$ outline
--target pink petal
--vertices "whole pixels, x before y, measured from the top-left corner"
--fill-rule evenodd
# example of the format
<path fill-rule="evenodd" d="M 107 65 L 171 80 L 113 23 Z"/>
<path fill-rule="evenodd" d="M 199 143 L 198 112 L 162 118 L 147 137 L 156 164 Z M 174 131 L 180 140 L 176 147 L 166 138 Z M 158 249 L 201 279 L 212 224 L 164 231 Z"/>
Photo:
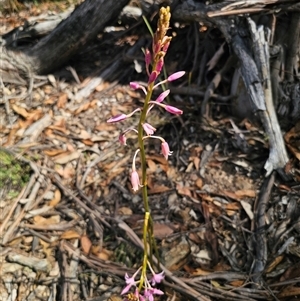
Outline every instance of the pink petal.
<path fill-rule="evenodd" d="M 171 42 L 167 42 L 163 47 L 162 51 L 166 53 L 169 47 L 170 43 Z"/>
<path fill-rule="evenodd" d="M 168 81 L 170 81 L 168 82 L 176 80 L 183 76 L 185 73 L 185 71 L 181 71 L 174 73 L 168 77 Z"/>
<path fill-rule="evenodd" d="M 130 87 L 135 90 L 140 88 L 140 85 L 138 83 L 134 82 L 130 82 Z"/>
<path fill-rule="evenodd" d="M 131 182 L 133 190 L 134 191 L 138 191 L 140 186 L 140 183 L 138 174 L 136 170 L 133 170 L 131 174 Z"/>
<path fill-rule="evenodd" d="M 156 71 L 154 71 L 150 74 L 148 84 L 150 84 L 154 82 L 157 78 L 158 76 L 158 72 Z"/>
<path fill-rule="evenodd" d="M 145 52 L 145 60 L 146 66 L 149 66 L 152 60 L 152 55 L 148 49 L 146 49 Z"/>
<path fill-rule="evenodd" d="M 183 114 L 183 111 L 175 107 L 168 105 L 166 105 L 165 108 L 165 110 L 172 114 L 179 115 Z"/>
<path fill-rule="evenodd" d="M 162 57 L 158 62 L 156 66 L 156 69 L 155 70 L 159 73 L 160 73 L 163 67 L 164 63 L 164 61 Z"/>
<path fill-rule="evenodd" d="M 113 123 L 125 120 L 127 117 L 128 116 L 124 114 L 120 114 L 112 117 L 108 120 L 106 121 L 109 123 Z"/>
<path fill-rule="evenodd" d="M 143 126 L 144 129 L 147 135 L 153 135 L 156 130 L 156 128 L 155 128 L 149 124 L 148 123 L 144 123 Z"/>
<path fill-rule="evenodd" d="M 130 290 L 131 286 L 132 285 L 128 285 L 122 290 L 121 295 L 125 294 Z"/>
<path fill-rule="evenodd" d="M 169 89 L 165 91 L 160 94 L 156 100 L 156 102 L 159 102 L 160 103 L 169 95 L 170 91 Z"/>
<path fill-rule="evenodd" d="M 125 134 L 122 133 L 119 137 L 119 141 L 122 145 L 126 145 L 126 139 L 127 141 Z"/>
<path fill-rule="evenodd" d="M 154 295 L 163 295 L 164 293 L 164 292 L 158 289 L 154 288 L 153 287 L 152 292 Z"/>
<path fill-rule="evenodd" d="M 156 283 L 160 283 L 164 278 L 165 277 L 164 272 L 163 270 L 162 272 L 157 274 L 153 274 L 153 276 L 151 280 L 152 285 L 155 285 Z"/>
<path fill-rule="evenodd" d="M 163 143 L 162 141 L 161 147 L 162 153 L 166 160 L 169 158 L 167 157 L 173 153 L 170 151 L 168 143 L 165 141 Z"/>

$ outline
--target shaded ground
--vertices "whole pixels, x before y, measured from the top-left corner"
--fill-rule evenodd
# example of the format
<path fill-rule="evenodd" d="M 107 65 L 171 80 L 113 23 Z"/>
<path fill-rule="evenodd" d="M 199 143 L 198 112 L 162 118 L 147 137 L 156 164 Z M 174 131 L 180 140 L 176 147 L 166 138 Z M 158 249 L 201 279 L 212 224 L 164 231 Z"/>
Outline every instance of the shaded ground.
<path fill-rule="evenodd" d="M 128 83 L 133 80 L 146 81 L 141 48 L 149 45 L 151 38 L 144 23 L 114 27 L 99 37 L 98 41 L 71 62 L 69 67 L 53 75 L 35 78 L 33 92 L 25 99 L 18 97 L 26 92 L 27 86 L 6 85 L 3 89 L 3 99 L 0 107 L 1 147 L 27 169 L 31 169 L 30 179 L 27 185 L 20 185 L 20 194 L 16 198 L 9 193 L 11 182 L 1 189 L 0 211 L 1 261 L 0 300 L 119 300 L 125 272 L 131 274 L 140 263 L 141 230 L 143 219 L 143 208 L 140 193 L 133 194 L 128 178 L 136 143 L 133 135 L 126 147 L 118 145 L 118 137 L 123 126 L 135 126 L 134 117 L 123 124 L 107 125 L 106 120 L 112 115 L 129 112 L 141 103 L 143 95 L 130 89 Z M 286 129 L 285 138 L 291 159 L 286 169 L 294 173 L 289 182 L 285 182 L 275 173 L 266 179 L 263 167 L 268 157 L 268 140 L 255 117 L 236 119 L 234 102 L 229 102 L 231 70 L 219 86 L 210 105 L 210 118 L 200 118 L 201 103 L 207 84 L 226 61 L 227 49 L 211 70 L 203 73 L 188 59 L 192 46 L 185 47 L 192 32 L 192 26 L 173 24 L 174 40 L 167 57 L 167 74 L 180 70 L 194 71 L 178 84 L 169 98 L 171 103 L 185 111 L 181 117 L 172 117 L 161 111 L 152 116 L 151 124 L 157 128 L 157 133 L 167 140 L 173 153 L 168 162 L 160 155 L 159 145 L 150 140 L 148 149 L 149 193 L 157 240 L 163 263 L 172 273 L 161 288 L 167 293 L 160 300 L 197 300 L 197 291 L 210 300 L 296 300 L 300 293 L 300 281 L 299 215 L 300 211 L 299 184 L 299 122 Z M 13 14 L 9 17 L 2 17 L 1 35 L 21 23 L 20 18 L 30 13 L 27 9 L 18 15 Z M 218 31 L 212 30 L 206 47 L 211 47 L 212 56 L 224 42 Z M 78 96 L 95 78 L 99 80 L 95 89 L 85 97 Z M 266 268 L 262 274 L 255 273 L 258 262 L 267 258 Z M 203 35 L 209 29 L 199 28 Z M 103 80 L 105 70 L 109 75 Z M 36 8 L 30 10 L 31 16 Z"/>

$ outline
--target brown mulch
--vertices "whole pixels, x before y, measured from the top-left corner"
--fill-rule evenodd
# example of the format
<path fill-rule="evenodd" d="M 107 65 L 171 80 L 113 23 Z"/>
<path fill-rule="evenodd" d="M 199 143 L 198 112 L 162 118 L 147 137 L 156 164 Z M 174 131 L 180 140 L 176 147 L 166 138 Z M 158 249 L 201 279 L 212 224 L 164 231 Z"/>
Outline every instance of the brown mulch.
<path fill-rule="evenodd" d="M 143 219 L 143 206 L 141 194 L 132 192 L 128 177 L 136 144 L 134 135 L 128 139 L 128 146 L 119 146 L 118 137 L 123 127 L 134 126 L 137 121 L 134 117 L 122 123 L 106 124 L 108 118 L 119 113 L 128 113 L 142 103 L 143 95 L 129 88 L 129 81 L 146 81 L 141 46 L 133 48 L 143 35 L 143 48 L 151 41 L 145 24 L 128 29 L 120 27 L 101 35 L 96 43 L 81 53 L 65 68 L 52 75 L 35 77 L 33 92 L 24 98 L 29 87 L 11 84 L 5 85 L 1 96 L 3 100 L 0 104 L 0 149 L 12 154 L 18 161 L 30 167 L 30 179 L 20 190 L 17 197 L 11 197 L 3 188 L 0 201 L 0 300 L 121 300 L 120 293 L 124 284 L 124 273 L 132 274 L 141 261 L 141 235 Z M 149 196 L 155 227 L 154 232 L 164 266 L 170 271 L 162 288 L 166 293 L 160 300 L 197 300 L 197 292 L 209 300 L 295 300 L 300 297 L 300 219 L 299 122 L 289 126 L 284 135 L 290 158 L 287 169 L 293 172 L 293 177 L 283 180 L 276 172 L 265 178 L 264 165 L 268 157 L 268 140 L 255 116 L 236 117 L 233 112 L 228 82 L 232 73 L 228 74 L 213 95 L 208 120 L 200 117 L 202 97 L 194 92 L 204 93 L 206 85 L 227 59 L 223 57 L 204 75 L 184 57 L 189 57 L 192 45 L 184 47 L 192 37 L 192 25 L 174 26 L 174 39 L 167 58 L 166 68 L 168 75 L 177 70 L 194 70 L 184 80 L 176 82 L 176 94 L 172 92 L 169 101 L 185 111 L 181 117 L 173 117 L 158 110 L 149 121 L 169 143 L 173 154 L 167 162 L 161 155 L 158 144 L 149 140 L 147 157 Z M 38 10 L 34 5 L 18 14 L 2 17 L 1 35 L 21 23 L 21 19 Z M 105 70 L 113 70 L 106 79 L 99 81 L 94 91 L 86 97 L 77 97 L 94 79 L 101 76 Z M 215 39 L 206 41 L 214 54 L 224 42 L 219 32 L 212 28 L 208 34 Z M 263 274 L 255 274 L 257 263 L 267 257 Z M 120 66 L 114 70 L 113 63 L 120 59 Z M 208 29 L 203 27 L 199 30 L 204 34 Z M 46 12 L 45 3 L 39 9 Z"/>

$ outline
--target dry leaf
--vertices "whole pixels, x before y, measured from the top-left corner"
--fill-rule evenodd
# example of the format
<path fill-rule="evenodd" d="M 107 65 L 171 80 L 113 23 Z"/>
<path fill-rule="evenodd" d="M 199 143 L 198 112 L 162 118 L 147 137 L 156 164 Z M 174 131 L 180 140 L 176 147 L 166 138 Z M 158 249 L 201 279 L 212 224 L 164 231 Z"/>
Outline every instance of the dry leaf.
<path fill-rule="evenodd" d="M 177 172 L 175 168 L 170 166 L 168 166 L 168 168 L 166 172 L 168 179 L 171 180 L 175 179 L 177 175 Z"/>
<path fill-rule="evenodd" d="M 54 193 L 54 198 L 49 202 L 49 206 L 55 207 L 60 201 L 61 199 L 61 193 L 59 189 L 56 189 Z"/>
<path fill-rule="evenodd" d="M 60 154 L 65 152 L 65 150 L 63 149 L 53 149 L 51 150 L 45 150 L 43 151 L 45 155 L 49 156 L 51 157 L 56 156 Z"/>
<path fill-rule="evenodd" d="M 57 107 L 60 108 L 64 108 L 67 102 L 68 98 L 67 94 L 66 93 L 62 93 L 59 97 L 57 103 Z"/>
<path fill-rule="evenodd" d="M 218 262 L 220 263 L 216 263 L 218 264 L 214 266 L 214 270 L 215 272 L 220 271 L 224 272 L 225 271 L 229 271 L 231 270 L 231 266 L 228 266 L 230 265 L 223 263 L 225 262 Z"/>
<path fill-rule="evenodd" d="M 12 104 L 11 107 L 16 113 L 20 115 L 26 119 L 27 119 L 30 115 L 25 108 L 15 105 L 17 104 Z"/>
<path fill-rule="evenodd" d="M 192 273 L 193 276 L 205 276 L 211 274 L 211 272 L 207 271 L 204 270 L 200 268 L 196 268 Z"/>
<path fill-rule="evenodd" d="M 112 124 L 105 123 L 101 123 L 95 127 L 95 130 L 100 131 L 106 131 L 111 132 L 109 131 L 114 131 L 116 130 L 116 126 Z"/>
<path fill-rule="evenodd" d="M 61 220 L 60 216 L 58 215 L 54 215 L 49 218 L 45 218 L 41 216 L 38 215 L 33 217 L 33 221 L 35 225 L 41 225 L 45 226 L 46 225 L 59 224 Z"/>
<path fill-rule="evenodd" d="M 65 164 L 69 162 L 79 158 L 80 156 L 80 152 L 74 151 L 76 152 L 68 152 L 68 151 L 66 152 L 61 154 L 55 157 L 53 157 L 54 162 L 58 164 Z"/>
<path fill-rule="evenodd" d="M 74 177 L 73 176 L 75 175 L 75 169 L 71 166 L 67 167 L 69 166 L 63 167 L 59 165 L 56 165 L 55 167 L 55 171 L 61 176 L 65 179 L 69 179 Z"/>
<path fill-rule="evenodd" d="M 60 237 L 60 239 L 72 239 L 79 238 L 80 236 L 80 235 L 77 231 L 73 230 L 68 230 L 64 232 Z"/>
<path fill-rule="evenodd" d="M 150 159 L 147 160 L 148 167 L 148 171 L 149 169 L 150 173 L 155 173 L 157 169 L 157 166 L 155 162 Z"/>
<path fill-rule="evenodd" d="M 198 244 L 200 244 L 202 240 L 197 233 L 191 232 L 191 234 L 190 232 L 188 236 L 189 240 L 190 240 L 195 243 Z M 200 235 L 201 237 L 201 234 Z"/>
<path fill-rule="evenodd" d="M 276 295 L 280 298 L 283 298 L 295 296 L 299 296 L 300 294 L 300 287 L 288 286 L 284 288 L 279 294 L 280 295 Z"/>
<path fill-rule="evenodd" d="M 52 248 L 50 248 L 50 244 L 49 243 L 44 241 L 45 240 L 40 239 L 39 241 L 42 246 L 44 254 L 45 254 L 47 258 L 53 258 L 52 253 Z"/>
<path fill-rule="evenodd" d="M 132 211 L 129 207 L 120 207 L 118 210 L 118 214 L 121 215 L 132 215 L 133 212 Z"/>
<path fill-rule="evenodd" d="M 235 194 L 240 198 L 246 197 L 250 197 L 252 198 L 256 197 L 256 192 L 253 190 L 248 189 L 248 190 L 246 189 L 244 190 L 239 190 L 235 191 Z"/>
<path fill-rule="evenodd" d="M 236 287 L 242 287 L 244 285 L 245 281 L 243 280 L 233 280 L 235 281 L 231 281 L 230 284 L 231 286 Z"/>
<path fill-rule="evenodd" d="M 105 260 L 109 260 L 112 255 L 112 252 L 104 249 L 99 253 L 94 254 L 100 259 Z"/>
<path fill-rule="evenodd" d="M 92 140 L 88 139 L 83 139 L 82 142 L 83 143 L 88 146 L 93 146 L 94 144 L 94 142 Z"/>
<path fill-rule="evenodd" d="M 12 104 L 12 108 L 15 112 L 23 117 L 28 121 L 30 121 L 30 123 L 39 119 L 40 119 L 43 114 L 42 110 L 40 109 L 34 110 L 30 112 L 28 112 L 25 108 L 15 105 L 17 104 Z M 23 122 L 23 128 L 28 126 L 28 124 L 26 123 L 24 124 Z"/>
<path fill-rule="evenodd" d="M 45 105 L 51 105 L 55 103 L 56 97 L 50 96 L 50 97 L 46 99 L 43 103 Z"/>
<path fill-rule="evenodd" d="M 182 186 L 178 184 L 176 185 L 176 189 L 179 194 L 187 196 L 192 197 L 191 192 L 191 188 L 189 187 Z"/>
<path fill-rule="evenodd" d="M 99 92 L 103 91 L 103 90 L 108 88 L 110 84 L 108 82 L 104 81 L 102 81 L 101 84 L 97 85 L 95 89 L 98 93 Z"/>
<path fill-rule="evenodd" d="M 22 242 L 23 238 L 22 236 L 18 236 L 18 237 L 12 239 L 7 245 L 10 246 L 15 246 L 15 245 L 19 246 Z"/>
<path fill-rule="evenodd" d="M 233 202 L 225 204 L 226 211 L 227 210 L 240 210 L 241 208 L 240 204 L 236 202 Z"/>
<path fill-rule="evenodd" d="M 162 239 L 174 233 L 173 229 L 168 226 L 168 225 L 160 223 L 154 223 L 153 226 L 154 237 L 160 239 Z"/>
<path fill-rule="evenodd" d="M 152 185 L 151 189 L 149 185 L 150 190 L 149 188 L 149 194 L 153 194 L 166 192 L 171 190 L 172 189 L 164 185 L 154 185 L 153 187 Z"/>
<path fill-rule="evenodd" d="M 81 244 L 81 249 L 82 247 L 83 252 L 88 254 L 90 251 L 92 244 L 91 240 L 85 235 L 83 235 L 80 240 Z"/>
<path fill-rule="evenodd" d="M 198 172 L 200 165 L 200 158 L 198 157 L 193 157 L 193 162 L 196 169 Z"/>
<path fill-rule="evenodd" d="M 113 172 L 112 171 L 106 179 L 105 178 L 106 182 L 107 183 L 111 183 L 111 180 L 117 176 L 118 175 L 122 173 L 125 169 L 124 167 L 120 168 L 119 168 Z"/>
<path fill-rule="evenodd" d="M 195 163 L 191 162 L 188 164 L 188 166 L 185 171 L 186 173 L 190 173 L 192 171 L 194 164 Z"/>
<path fill-rule="evenodd" d="M 203 180 L 200 178 L 198 178 L 195 183 L 198 188 L 201 189 L 202 189 L 203 185 Z"/>
<path fill-rule="evenodd" d="M 147 160 L 149 159 L 155 161 L 153 162 L 157 162 L 160 163 L 164 165 L 168 165 L 168 161 L 161 155 L 154 155 L 150 156 L 147 156 Z"/>
<path fill-rule="evenodd" d="M 82 104 L 79 108 L 75 110 L 76 111 L 72 113 L 75 115 L 79 115 L 78 114 L 87 110 L 90 108 L 92 108 L 97 105 L 97 100 L 93 100 L 93 101 Z"/>

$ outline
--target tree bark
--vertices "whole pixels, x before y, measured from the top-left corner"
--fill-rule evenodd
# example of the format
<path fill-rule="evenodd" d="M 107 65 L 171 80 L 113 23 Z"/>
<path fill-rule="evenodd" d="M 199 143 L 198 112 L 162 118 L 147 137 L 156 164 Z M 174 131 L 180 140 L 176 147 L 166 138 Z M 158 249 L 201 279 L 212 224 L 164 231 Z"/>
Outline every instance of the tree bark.
<path fill-rule="evenodd" d="M 120 13 L 123 7 L 128 4 L 129 0 L 120 0 L 116 1 L 104 0 L 87 0 L 79 5 L 69 17 L 61 22 L 50 34 L 43 38 L 35 45 L 31 48 L 23 50 L 3 49 L 3 56 L 4 64 L 1 66 L 9 66 L 16 70 L 20 69 L 28 75 L 33 73 L 40 74 L 46 74 L 55 70 L 62 66 L 77 52 L 87 45 L 87 43 L 96 38 L 97 34 L 103 30 L 107 23 L 116 18 Z M 20 64 L 23 67 L 19 68 Z"/>

